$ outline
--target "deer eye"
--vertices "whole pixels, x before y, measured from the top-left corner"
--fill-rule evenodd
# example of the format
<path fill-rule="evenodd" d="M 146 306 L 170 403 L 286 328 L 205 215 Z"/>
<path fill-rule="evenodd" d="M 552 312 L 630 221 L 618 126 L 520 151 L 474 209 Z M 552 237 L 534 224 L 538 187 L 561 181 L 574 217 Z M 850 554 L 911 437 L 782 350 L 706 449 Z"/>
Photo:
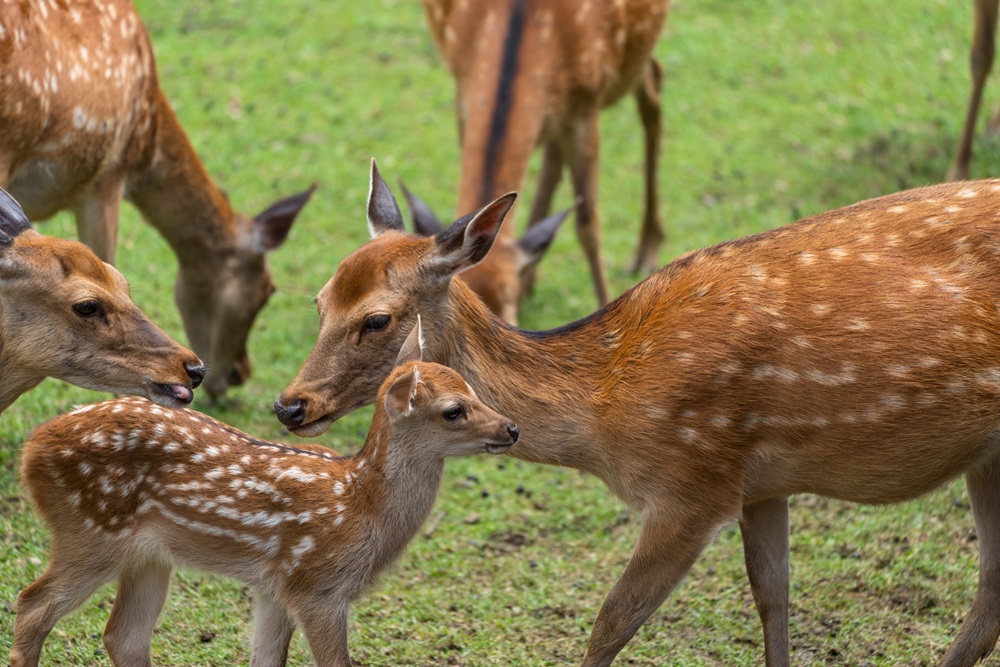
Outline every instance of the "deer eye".
<path fill-rule="evenodd" d="M 390 323 L 390 316 L 386 314 L 380 314 L 368 317 L 365 321 L 364 327 L 364 331 L 377 331 L 385 328 Z"/>
<path fill-rule="evenodd" d="M 101 311 L 100 303 L 94 300 L 88 300 L 72 305 L 73 310 L 78 316 L 86 318 L 97 316 Z"/>
<path fill-rule="evenodd" d="M 442 418 L 447 421 L 454 421 L 461 417 L 464 412 L 463 408 L 459 405 L 453 405 L 445 410 L 442 414 Z"/>

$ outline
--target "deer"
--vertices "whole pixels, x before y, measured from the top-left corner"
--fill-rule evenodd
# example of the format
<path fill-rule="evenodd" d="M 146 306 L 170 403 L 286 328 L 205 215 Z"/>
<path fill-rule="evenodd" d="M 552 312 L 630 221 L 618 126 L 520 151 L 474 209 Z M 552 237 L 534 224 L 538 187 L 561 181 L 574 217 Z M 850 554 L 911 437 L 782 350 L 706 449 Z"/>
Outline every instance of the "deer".
<path fill-rule="evenodd" d="M 546 331 L 521 331 L 494 315 L 458 276 L 485 258 L 517 196 L 510 192 L 427 239 L 407 234 L 393 195 L 373 163 L 366 212 L 371 239 L 341 261 L 316 298 L 320 324 L 316 344 L 274 406 L 276 416 L 294 435 L 313 436 L 377 395 L 373 379 L 392 367 L 392 354 L 420 314 L 426 325 L 426 358 L 456 368 L 484 401 L 520 424 L 523 433 L 511 455 L 526 461 L 572 467 L 596 476 L 643 519 L 634 553 L 596 617 L 582 666 L 606 667 L 674 588 L 722 526 L 739 523 L 748 578 L 762 626 L 767 667 L 789 666 L 789 496 L 808 492 L 855 502 L 885 504 L 912 499 L 964 474 L 980 545 L 980 587 L 965 623 L 939 664 L 946 667 L 970 666 L 993 648 L 1000 630 L 1000 350 L 1000 180 L 952 183 L 899 192 L 800 220 L 793 224 L 683 254 L 586 318 Z"/>
<path fill-rule="evenodd" d="M 275 203 L 253 218 L 235 212 L 224 192 L 214 183 L 191 144 L 158 81 L 151 43 L 141 20 L 129 0 L 106 0 L 90 3 L 0 3 L 0 185 L 18 199 L 31 219 L 39 222 L 64 209 L 74 212 L 78 235 L 103 261 L 114 263 L 121 199 L 128 199 L 167 242 L 178 260 L 175 296 L 189 342 L 208 367 L 204 388 L 211 399 L 248 380 L 251 369 L 246 347 L 252 323 L 275 289 L 264 254 L 281 246 L 314 188 Z"/>
<path fill-rule="evenodd" d="M 973 0 L 974 28 L 970 56 L 971 87 L 964 124 L 952 163 L 947 174 L 947 180 L 967 180 L 969 176 L 969 167 L 973 152 L 972 148 L 979 110 L 986 81 L 994 61 L 999 0 Z M 1000 130 L 1000 110 L 988 124 L 987 132 L 995 134 Z"/>
<path fill-rule="evenodd" d="M 104 636 L 107 653 L 115 665 L 150 665 L 150 638 L 165 599 L 173 564 L 184 564 L 234 578 L 254 588 L 256 601 L 251 666 L 283 666 L 295 625 L 301 628 L 319 667 L 350 667 L 347 615 L 349 604 L 374 584 L 379 574 L 397 559 L 430 513 L 440 485 L 446 457 L 505 452 L 518 440 L 518 426 L 482 403 L 463 378 L 452 369 L 422 360 L 419 321 L 400 349 L 395 367 L 381 385 L 370 431 L 360 452 L 343 458 L 322 445 L 292 446 L 259 440 L 190 409 L 163 411 L 142 399 L 131 397 L 83 406 L 40 427 L 24 445 L 23 480 L 52 533 L 51 557 L 46 571 L 18 596 L 13 647 L 9 657 L 12 667 L 37 666 L 44 639 L 61 617 L 86 600 L 102 584 L 117 578 L 118 589 Z"/>
<path fill-rule="evenodd" d="M 54 377 L 88 389 L 143 396 L 166 408 L 190 404 L 205 372 L 202 362 L 153 323 L 131 300 L 127 280 L 112 266 L 101 261 L 88 247 L 77 241 L 45 236 L 35 231 L 17 201 L 0 188 L 0 415 L 22 394 L 36 386 L 47 377 Z"/>
<path fill-rule="evenodd" d="M 630 92 L 634 95 L 643 127 L 645 158 L 645 208 L 640 239 L 632 269 L 636 272 L 655 269 L 664 234 L 658 210 L 657 177 L 662 128 L 661 107 L 662 68 L 651 55 L 668 11 L 669 0 L 626 0 L 616 3 L 562 0 L 422 0 L 431 34 L 455 81 L 461 163 L 457 210 L 464 212 L 477 209 L 504 192 L 521 188 L 531 153 L 537 144 L 544 148 L 535 199 L 529 217 L 529 228 L 546 219 L 565 164 L 569 167 L 574 191 L 581 201 L 576 212 L 576 231 L 588 262 L 599 306 L 608 302 L 608 287 L 600 255 L 600 226 L 597 204 L 599 149 L 599 112 Z M 491 254 L 463 275 L 496 313 L 515 324 L 521 301 L 530 288 L 534 269 L 559 225 L 549 224 L 541 243 L 531 238 L 519 243 L 510 224 L 503 228 Z M 423 219 L 420 228 L 433 232 L 441 225 L 433 215 Z"/>

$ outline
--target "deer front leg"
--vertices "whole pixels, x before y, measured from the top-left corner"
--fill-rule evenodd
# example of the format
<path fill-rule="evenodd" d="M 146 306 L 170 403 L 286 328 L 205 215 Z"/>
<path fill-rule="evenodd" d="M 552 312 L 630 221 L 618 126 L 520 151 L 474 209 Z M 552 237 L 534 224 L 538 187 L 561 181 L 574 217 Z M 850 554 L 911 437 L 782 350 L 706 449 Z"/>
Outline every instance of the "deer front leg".
<path fill-rule="evenodd" d="M 969 175 L 969 166 L 972 154 L 972 146 L 983 89 L 994 60 L 996 31 L 998 12 L 998 0 L 973 0 L 974 8 L 974 33 L 970 58 L 972 82 L 965 122 L 954 160 L 946 178 L 951 181 L 968 179 Z"/>
<path fill-rule="evenodd" d="M 600 257 L 600 224 L 597 208 L 597 190 L 599 143 L 598 109 L 594 108 L 586 111 L 572 123 L 568 145 L 569 162 L 575 191 L 581 202 L 576 211 L 576 226 L 578 238 L 584 250 L 590 268 L 599 306 L 605 305 L 609 300 L 607 283 Z"/>
<path fill-rule="evenodd" d="M 695 560 L 725 520 L 709 521 L 707 510 L 704 516 L 689 515 L 685 522 L 669 516 L 652 515 L 647 518 L 635 550 L 624 572 L 603 604 L 596 621 L 582 667 L 607 667 L 643 623 L 665 599 L 688 571 Z"/>
<path fill-rule="evenodd" d="M 645 207 L 640 240 L 632 270 L 633 273 L 654 271 L 658 266 L 658 252 L 665 235 L 660 218 L 658 200 L 658 166 L 661 147 L 662 133 L 661 93 L 662 85 L 662 68 L 656 60 L 651 58 L 648 62 L 635 95 L 639 114 L 643 124 L 645 144 Z"/>
<path fill-rule="evenodd" d="M 289 644 L 296 624 L 283 607 L 267 594 L 258 591 L 255 613 L 250 667 L 282 667 L 286 664 Z"/>
<path fill-rule="evenodd" d="M 309 645 L 316 667 L 352 667 L 352 662 L 349 654 L 348 643 L 347 602 L 332 602 L 327 599 L 315 599 L 299 605 L 301 609 L 296 610 L 296 616 Z"/>
<path fill-rule="evenodd" d="M 958 635 L 941 662 L 939 667 L 967 667 L 973 665 L 992 651 L 1000 634 L 1000 461 L 995 460 L 983 464 L 965 475 L 976 527 L 980 552 L 980 566 L 978 590 L 971 609 Z"/>
<path fill-rule="evenodd" d="M 744 546 L 746 567 L 756 607 L 763 626 L 766 661 L 767 667 L 787 667 L 789 663 L 788 624 L 789 574 L 788 519 L 788 498 L 766 500 L 744 507 L 740 527 Z"/>
<path fill-rule="evenodd" d="M 94 251 L 104 261 L 113 265 L 118 231 L 121 202 L 124 190 L 124 177 L 117 174 L 100 176 L 86 190 L 74 207 L 79 239 Z"/>
<path fill-rule="evenodd" d="M 167 595 L 172 568 L 165 563 L 154 562 L 121 574 L 112 611 L 104 633 L 104 643 L 112 663 L 118 667 L 151 667 L 150 646 L 155 625 Z"/>

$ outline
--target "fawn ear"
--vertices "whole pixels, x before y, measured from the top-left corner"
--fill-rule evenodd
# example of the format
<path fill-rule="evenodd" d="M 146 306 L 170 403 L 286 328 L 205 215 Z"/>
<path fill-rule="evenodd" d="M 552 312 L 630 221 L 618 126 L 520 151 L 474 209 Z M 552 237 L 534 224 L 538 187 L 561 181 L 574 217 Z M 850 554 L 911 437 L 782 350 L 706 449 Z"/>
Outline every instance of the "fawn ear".
<path fill-rule="evenodd" d="M 422 361 L 423 353 L 425 342 L 423 335 L 420 315 L 418 314 L 416 324 L 402 346 L 395 362 L 394 368 L 409 363 L 414 363 Z"/>
<path fill-rule="evenodd" d="M 552 243 L 557 232 L 574 207 L 565 210 L 542 219 L 530 227 L 517 241 L 517 268 L 519 272 L 524 272 L 537 265 Z"/>
<path fill-rule="evenodd" d="M 412 370 L 399 376 L 393 383 L 386 394 L 385 403 L 385 408 L 390 420 L 394 422 L 410 414 L 415 400 L 418 386 L 421 382 L 419 367 L 414 365 Z"/>
<path fill-rule="evenodd" d="M 406 188 L 402 181 L 399 182 L 410 210 L 415 233 L 424 236 L 432 236 L 442 230 L 443 226 L 440 220 L 428 205 L 413 193 Z"/>
<path fill-rule="evenodd" d="M 0 246 L 10 245 L 15 237 L 25 230 L 31 227 L 30 222 L 17 201 L 0 187 Z"/>
<path fill-rule="evenodd" d="M 372 240 L 386 231 L 394 231 L 405 232 L 402 216 L 396 200 L 388 186 L 379 173 L 373 157 L 371 163 L 370 185 L 367 203 L 367 221 Z"/>
<path fill-rule="evenodd" d="M 282 245 L 286 239 L 291 227 L 300 211 L 306 204 L 317 187 L 315 183 L 302 192 L 279 201 L 269 207 L 253 218 L 254 245 L 261 253 L 276 249 Z"/>
<path fill-rule="evenodd" d="M 517 197 L 517 193 L 511 192 L 500 197 L 487 205 L 473 215 L 463 216 L 434 236 L 435 246 L 430 255 L 433 266 L 449 277 L 478 264 L 487 254 L 492 247 L 505 217 L 513 205 Z"/>

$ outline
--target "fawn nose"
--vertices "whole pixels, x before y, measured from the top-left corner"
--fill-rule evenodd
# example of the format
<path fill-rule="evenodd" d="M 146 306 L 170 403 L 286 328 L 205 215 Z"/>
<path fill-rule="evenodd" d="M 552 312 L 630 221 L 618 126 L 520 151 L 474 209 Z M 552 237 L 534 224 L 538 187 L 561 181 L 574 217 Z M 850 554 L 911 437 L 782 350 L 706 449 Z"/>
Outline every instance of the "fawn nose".
<path fill-rule="evenodd" d="M 306 401 L 302 399 L 296 399 L 286 404 L 280 398 L 274 402 L 273 410 L 280 422 L 287 427 L 294 428 L 302 425 L 305 418 L 306 410 Z"/>
<path fill-rule="evenodd" d="M 203 381 L 206 373 L 205 366 L 199 361 L 190 363 L 186 362 L 184 366 L 186 372 L 191 381 L 193 388 L 197 388 Z"/>
<path fill-rule="evenodd" d="M 519 427 L 515 424 L 507 427 L 508 434 L 511 436 L 512 444 L 517 442 L 519 435 Z"/>

